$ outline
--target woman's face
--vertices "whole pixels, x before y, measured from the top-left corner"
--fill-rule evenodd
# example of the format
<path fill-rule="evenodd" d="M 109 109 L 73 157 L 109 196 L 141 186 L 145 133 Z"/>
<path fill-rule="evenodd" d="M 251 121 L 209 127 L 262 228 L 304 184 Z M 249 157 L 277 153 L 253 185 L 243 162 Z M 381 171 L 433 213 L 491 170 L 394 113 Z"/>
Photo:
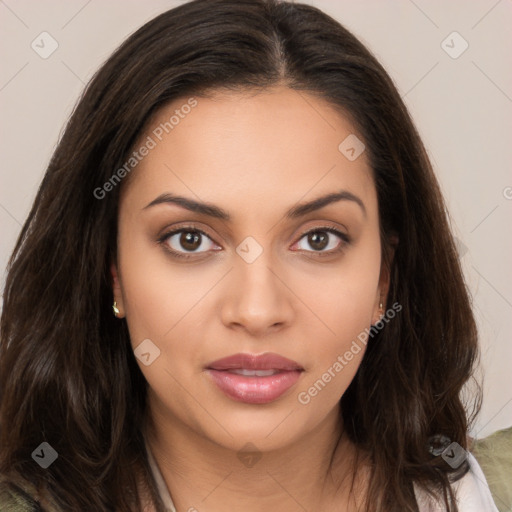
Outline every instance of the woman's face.
<path fill-rule="evenodd" d="M 212 97 L 178 100 L 160 111 L 136 146 L 139 161 L 121 195 L 119 215 L 118 260 L 112 267 L 115 297 L 122 315 L 126 319 L 138 363 L 149 384 L 150 414 L 174 427 L 179 426 L 236 451 L 250 441 L 261 450 L 278 448 L 298 440 L 339 415 L 339 401 L 357 371 L 365 350 L 362 333 L 379 319 L 379 304 L 386 291 L 382 275 L 377 196 L 367 158 L 355 135 L 355 128 L 321 99 L 282 87 L 256 94 L 228 93 Z M 315 202 L 332 194 L 340 194 L 336 200 Z M 174 202 L 166 199 L 179 197 L 185 198 Z"/>

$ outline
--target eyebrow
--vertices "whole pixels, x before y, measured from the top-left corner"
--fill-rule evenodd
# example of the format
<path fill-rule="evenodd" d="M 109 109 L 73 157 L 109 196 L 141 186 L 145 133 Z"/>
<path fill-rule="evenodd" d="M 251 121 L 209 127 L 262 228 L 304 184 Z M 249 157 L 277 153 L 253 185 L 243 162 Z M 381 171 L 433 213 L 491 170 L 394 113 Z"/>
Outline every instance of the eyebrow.
<path fill-rule="evenodd" d="M 161 204 L 174 204 L 190 211 L 226 221 L 232 221 L 231 215 L 223 209 L 211 203 L 201 202 L 188 198 L 168 193 L 164 193 L 156 198 L 143 208 L 143 211 L 151 207 Z M 330 204 L 341 201 L 350 201 L 356 203 L 361 209 L 366 218 L 367 212 L 364 203 L 359 197 L 346 190 L 342 190 L 336 193 L 331 193 L 315 199 L 309 202 L 296 205 L 286 212 L 285 216 L 289 219 L 295 219 L 306 215 L 322 208 Z"/>

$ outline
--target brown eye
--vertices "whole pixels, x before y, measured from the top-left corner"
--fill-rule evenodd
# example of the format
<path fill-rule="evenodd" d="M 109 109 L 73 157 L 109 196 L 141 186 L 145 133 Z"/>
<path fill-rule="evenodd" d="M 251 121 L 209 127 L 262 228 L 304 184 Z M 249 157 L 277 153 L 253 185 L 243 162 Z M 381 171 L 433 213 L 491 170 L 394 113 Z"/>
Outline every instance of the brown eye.
<path fill-rule="evenodd" d="M 188 228 L 181 228 L 165 234 L 158 241 L 165 246 L 168 251 L 175 256 L 180 257 L 188 257 L 194 254 L 203 254 L 216 249 L 217 247 L 210 237 L 200 230 Z"/>
<path fill-rule="evenodd" d="M 327 254 L 339 252 L 346 245 L 350 242 L 349 236 L 336 229 L 330 227 L 328 228 L 317 228 L 304 234 L 298 242 L 298 249 L 314 253 Z"/>

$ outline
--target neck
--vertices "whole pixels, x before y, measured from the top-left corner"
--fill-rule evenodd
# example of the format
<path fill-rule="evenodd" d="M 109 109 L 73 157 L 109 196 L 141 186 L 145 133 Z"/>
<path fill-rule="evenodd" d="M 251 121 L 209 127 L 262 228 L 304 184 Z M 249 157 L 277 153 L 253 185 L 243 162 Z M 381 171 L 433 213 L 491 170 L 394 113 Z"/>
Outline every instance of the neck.
<path fill-rule="evenodd" d="M 202 436 L 175 418 L 171 422 L 167 415 L 164 420 L 150 405 L 146 434 L 149 445 L 178 511 L 206 511 L 216 512 L 226 509 L 226 503 L 230 504 L 230 509 L 251 512 L 278 510 L 283 512 L 303 510 L 340 510 L 340 505 L 344 505 L 344 510 L 353 510 L 358 499 L 350 495 L 356 451 L 354 446 L 343 433 L 342 419 L 338 409 L 332 411 L 321 424 L 302 438 L 278 449 L 268 451 L 243 454 L 220 445 Z M 359 493 L 357 484 L 354 489 Z"/>

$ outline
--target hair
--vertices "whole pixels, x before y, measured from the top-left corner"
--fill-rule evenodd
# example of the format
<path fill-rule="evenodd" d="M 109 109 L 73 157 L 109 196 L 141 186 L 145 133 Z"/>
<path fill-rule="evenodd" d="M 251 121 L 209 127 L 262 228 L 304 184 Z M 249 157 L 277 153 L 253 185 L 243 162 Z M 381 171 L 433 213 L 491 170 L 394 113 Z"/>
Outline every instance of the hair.
<path fill-rule="evenodd" d="M 377 192 L 383 260 L 391 276 L 387 302 L 403 306 L 398 315 L 370 339 L 358 372 L 339 402 L 345 431 L 360 453 L 368 454 L 372 465 L 364 509 L 369 512 L 417 511 L 413 482 L 442 501 L 447 510 L 458 511 L 451 483 L 468 471 L 467 463 L 453 470 L 429 444 L 433 436 L 443 436 L 467 449 L 467 432 L 481 405 L 481 389 L 465 399 L 464 386 L 473 376 L 478 361 L 477 330 L 442 195 L 421 139 L 391 78 L 367 48 L 337 21 L 310 5 L 273 0 L 193 0 L 161 14 L 137 30 L 111 56 L 87 85 L 69 120 L 49 164 L 8 264 L 0 329 L 0 475 L 14 486 L 30 485 L 57 510 L 139 511 L 138 476 L 143 478 L 158 511 L 164 511 L 149 467 L 142 429 L 146 411 L 147 384 L 132 352 L 126 321 L 113 318 L 111 262 L 116 261 L 117 221 L 120 187 L 113 187 L 105 200 L 94 195 L 126 161 L 153 115 L 171 101 L 193 95 L 199 98 L 218 91 L 262 91 L 277 84 L 317 96 L 350 117 L 364 141 Z M 44 440 L 60 454 L 57 461 L 44 471 L 32 460 L 31 453 Z"/>

